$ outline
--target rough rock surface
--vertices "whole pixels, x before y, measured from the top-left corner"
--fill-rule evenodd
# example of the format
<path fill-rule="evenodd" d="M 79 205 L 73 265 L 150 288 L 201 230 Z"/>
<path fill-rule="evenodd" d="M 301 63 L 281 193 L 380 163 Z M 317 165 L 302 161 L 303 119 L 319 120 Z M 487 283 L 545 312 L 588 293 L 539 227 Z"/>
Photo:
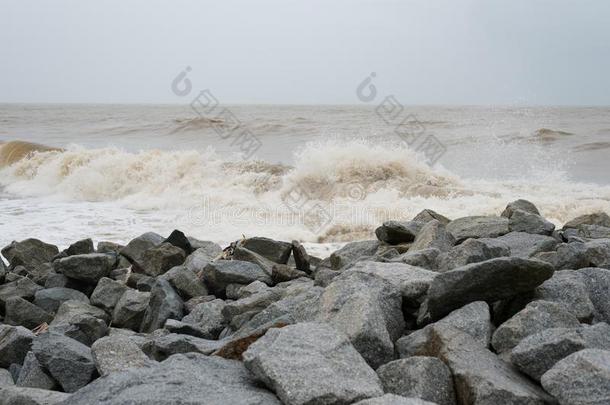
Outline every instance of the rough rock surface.
<path fill-rule="evenodd" d="M 116 256 L 112 254 L 108 254 L 92 253 L 93 254 L 75 255 L 60 259 L 55 262 L 57 271 L 68 277 L 73 279 L 95 284 L 103 277 L 107 277 L 116 264 Z"/>
<path fill-rule="evenodd" d="M 470 216 L 452 220 L 446 227 L 447 231 L 453 235 L 456 240 L 457 245 L 458 244 L 469 238 L 493 238 L 509 233 L 508 219 L 503 217 L 487 216 Z"/>
<path fill-rule="evenodd" d="M 131 368 L 149 367 L 155 363 L 149 359 L 133 340 L 127 337 L 121 336 L 108 336 L 97 340 L 91 347 L 92 358 L 100 375 L 103 376 L 116 372 L 124 371 Z"/>
<path fill-rule="evenodd" d="M 267 284 L 272 284 L 271 275 L 267 273 L 259 266 L 250 262 L 235 260 L 222 260 L 210 263 L 203 269 L 202 274 L 206 283 L 216 294 L 223 295 L 227 286 L 232 283 L 243 284 L 248 284 L 254 281 L 261 281 Z"/>
<path fill-rule="evenodd" d="M 25 357 L 30 350 L 35 335 L 27 329 L 21 326 L 12 326 L 0 324 L 0 367 L 7 368 L 12 364 L 22 364 Z"/>

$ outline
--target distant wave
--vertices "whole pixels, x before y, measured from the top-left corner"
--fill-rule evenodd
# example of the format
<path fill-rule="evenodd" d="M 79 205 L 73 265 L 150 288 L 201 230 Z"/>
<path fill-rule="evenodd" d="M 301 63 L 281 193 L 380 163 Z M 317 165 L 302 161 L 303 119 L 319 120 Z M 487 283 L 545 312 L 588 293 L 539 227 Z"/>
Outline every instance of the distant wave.
<path fill-rule="evenodd" d="M 573 148 L 576 151 L 594 151 L 598 150 L 609 149 L 610 147 L 610 142 L 590 142 L 592 143 L 588 143 L 580 145 L 579 145 Z"/>
<path fill-rule="evenodd" d="M 170 133 L 174 134 L 176 133 L 194 131 L 211 128 L 215 126 L 225 126 L 226 124 L 222 119 L 216 118 L 198 117 L 194 118 L 174 119 L 173 122 L 173 126 Z"/>
<path fill-rule="evenodd" d="M 535 139 L 546 142 L 549 142 L 561 139 L 567 136 L 571 136 L 575 134 L 569 132 L 544 128 L 542 128 L 535 131 L 534 134 Z"/>

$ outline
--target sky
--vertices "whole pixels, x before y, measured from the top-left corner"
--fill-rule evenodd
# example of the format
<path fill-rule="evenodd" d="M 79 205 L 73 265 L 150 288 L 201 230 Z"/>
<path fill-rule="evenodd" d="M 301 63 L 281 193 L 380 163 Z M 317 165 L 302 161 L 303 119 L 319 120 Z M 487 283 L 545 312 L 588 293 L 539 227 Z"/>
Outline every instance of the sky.
<path fill-rule="evenodd" d="M 180 103 L 204 89 L 210 89 L 222 103 L 309 104 L 358 104 L 357 87 L 374 71 L 373 85 L 381 95 L 394 95 L 402 104 L 537 105 L 610 105 L 610 1 L 606 0 L 187 0 L 167 1 L 145 0 L 0 0 L 0 102 L 57 103 Z M 189 66 L 190 93 L 181 96 L 172 91 L 172 81 Z"/>

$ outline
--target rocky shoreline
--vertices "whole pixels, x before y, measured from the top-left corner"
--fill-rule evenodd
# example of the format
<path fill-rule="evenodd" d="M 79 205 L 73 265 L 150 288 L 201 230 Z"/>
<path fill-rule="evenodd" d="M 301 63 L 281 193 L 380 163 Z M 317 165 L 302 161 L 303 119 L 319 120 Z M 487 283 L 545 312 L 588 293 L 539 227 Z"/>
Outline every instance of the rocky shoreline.
<path fill-rule="evenodd" d="M 426 209 L 410 221 L 387 221 L 376 230 L 377 239 L 349 243 L 324 260 L 308 255 L 302 244 L 255 237 L 241 240 L 224 249 L 213 242 L 195 240 L 176 230 L 166 238 L 154 233 L 145 233 L 123 246 L 110 242 L 78 241 L 60 253 L 56 246 L 34 239 L 14 242 L 0 250 L 8 265 L 0 264 L 0 405 L 187 404 L 338 404 L 382 405 L 389 404 L 610 404 L 610 217 L 604 212 L 577 217 L 559 229 L 543 218 L 532 203 L 519 199 L 509 204 L 501 215 L 450 219 Z"/>

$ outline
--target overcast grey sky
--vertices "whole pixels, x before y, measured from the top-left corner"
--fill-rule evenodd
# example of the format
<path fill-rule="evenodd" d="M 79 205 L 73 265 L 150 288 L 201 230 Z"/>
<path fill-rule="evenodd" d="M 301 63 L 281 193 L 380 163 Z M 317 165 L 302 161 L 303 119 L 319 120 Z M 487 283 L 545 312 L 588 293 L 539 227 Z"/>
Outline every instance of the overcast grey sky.
<path fill-rule="evenodd" d="M 218 0 L 214 1 L 92 0 L 0 0 L 0 102 L 83 102 L 172 103 L 185 101 L 170 91 L 171 80 L 187 66 L 193 67 L 189 77 L 195 89 L 210 88 L 223 103 L 337 103 L 358 104 L 354 89 L 370 72 L 377 72 L 376 85 L 383 94 L 393 94 L 404 104 L 525 104 L 610 105 L 610 0 Z"/>

